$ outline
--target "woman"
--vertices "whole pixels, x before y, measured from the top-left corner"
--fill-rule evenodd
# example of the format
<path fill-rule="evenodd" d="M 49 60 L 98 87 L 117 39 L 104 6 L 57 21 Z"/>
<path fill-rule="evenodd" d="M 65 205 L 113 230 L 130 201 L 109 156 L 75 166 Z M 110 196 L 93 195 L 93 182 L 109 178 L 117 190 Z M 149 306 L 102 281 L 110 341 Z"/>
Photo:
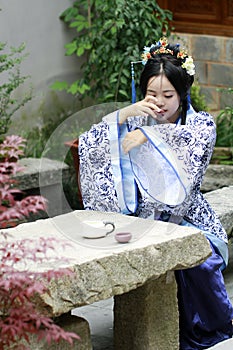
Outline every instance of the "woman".
<path fill-rule="evenodd" d="M 159 42 L 144 50 L 143 59 L 144 67 L 140 80 L 140 87 L 144 98 L 140 101 L 104 117 L 103 121 L 81 136 L 79 150 L 82 194 L 85 209 L 105 211 L 116 211 L 141 217 L 172 222 L 180 225 L 197 227 L 203 231 L 210 243 L 212 254 L 204 263 L 194 268 L 176 272 L 180 318 L 180 348 L 184 350 L 205 349 L 232 336 L 232 327 L 233 309 L 226 292 L 221 270 L 227 266 L 228 258 L 227 235 L 215 213 L 200 191 L 201 183 L 212 154 L 216 136 L 214 119 L 207 112 L 196 112 L 189 103 L 189 91 L 194 79 L 195 68 L 191 57 L 177 45 L 168 44 L 167 39 L 162 37 Z"/>

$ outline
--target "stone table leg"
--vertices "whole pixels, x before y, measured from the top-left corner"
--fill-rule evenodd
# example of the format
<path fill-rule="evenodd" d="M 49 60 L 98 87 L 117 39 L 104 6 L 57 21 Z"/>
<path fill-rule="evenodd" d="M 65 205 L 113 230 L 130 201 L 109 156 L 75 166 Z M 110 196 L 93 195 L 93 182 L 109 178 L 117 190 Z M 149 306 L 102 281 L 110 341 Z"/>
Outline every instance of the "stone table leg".
<path fill-rule="evenodd" d="M 122 295 L 115 296 L 114 303 L 114 350 L 121 350 L 179 350 L 179 319 L 177 299 L 177 289 L 173 271 L 166 274 L 155 280 L 153 280 L 138 288 Z"/>
<path fill-rule="evenodd" d="M 30 349 L 37 350 L 76 350 L 92 350 L 93 348 L 91 342 L 91 338 L 89 325 L 87 321 L 83 318 L 71 315 L 72 314 L 68 313 L 62 315 L 56 319 L 57 323 L 62 328 L 66 331 L 75 333 L 80 336 L 81 340 L 75 340 L 72 346 L 67 342 L 62 340 L 58 343 L 53 342 L 49 345 L 45 340 L 41 340 L 39 343 L 36 335 L 32 335 L 28 338 L 30 338 Z M 25 345 L 29 344 L 25 342 L 21 342 Z"/>

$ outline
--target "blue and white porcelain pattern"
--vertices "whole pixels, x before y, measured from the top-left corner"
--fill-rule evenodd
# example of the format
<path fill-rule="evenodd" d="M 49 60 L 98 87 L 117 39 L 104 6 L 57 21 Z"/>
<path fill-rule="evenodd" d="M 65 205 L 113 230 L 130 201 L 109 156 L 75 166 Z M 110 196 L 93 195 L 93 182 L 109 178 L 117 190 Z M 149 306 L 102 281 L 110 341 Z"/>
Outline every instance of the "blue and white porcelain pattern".
<path fill-rule="evenodd" d="M 200 191 L 202 181 L 211 157 L 215 143 L 216 137 L 216 127 L 212 116 L 205 112 L 195 112 L 191 107 L 187 115 L 186 125 L 166 124 L 159 124 L 147 126 L 147 117 L 130 117 L 127 121 L 127 126 L 130 131 L 140 127 L 144 133 L 149 135 L 148 147 L 151 147 L 150 140 L 154 137 L 158 138 L 170 148 L 176 161 L 183 173 L 187 177 L 189 184 L 186 195 L 182 203 L 172 206 L 155 199 L 151 200 L 150 196 L 140 192 L 137 199 L 137 208 L 134 215 L 145 218 L 152 217 L 154 212 L 160 211 L 164 211 L 172 215 L 182 216 L 187 221 L 204 231 L 210 232 L 218 238 L 227 242 L 227 235 L 216 214 Z M 110 122 L 117 122 L 117 111 L 106 117 L 101 122 L 92 126 L 91 129 L 80 136 L 79 141 L 80 178 L 83 201 L 85 209 L 102 211 L 121 212 L 114 181 L 114 177 L 111 159 L 117 155 L 111 154 L 110 139 Z M 156 185 L 156 176 L 161 176 L 161 174 L 154 174 L 154 181 Z M 119 133 L 117 138 L 120 139 Z"/>

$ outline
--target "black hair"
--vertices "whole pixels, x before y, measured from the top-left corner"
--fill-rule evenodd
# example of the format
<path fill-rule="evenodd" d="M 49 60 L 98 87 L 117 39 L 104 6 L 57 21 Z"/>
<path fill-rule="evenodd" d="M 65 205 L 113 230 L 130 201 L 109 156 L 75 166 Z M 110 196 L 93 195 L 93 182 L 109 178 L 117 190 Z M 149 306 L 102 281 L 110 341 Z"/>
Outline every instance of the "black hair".
<path fill-rule="evenodd" d="M 155 47 L 152 48 L 151 57 L 147 62 L 141 74 L 140 81 L 140 88 L 142 93 L 145 98 L 146 95 L 148 82 L 150 78 L 154 76 L 158 76 L 164 74 L 169 81 L 174 87 L 180 97 L 181 111 L 181 124 L 185 124 L 186 119 L 186 115 L 189 105 L 188 96 L 190 92 L 191 85 L 193 85 L 194 77 L 189 75 L 184 68 L 181 67 L 183 61 L 179 58 L 177 58 L 177 54 L 179 51 L 179 47 L 174 45 L 167 45 L 165 49 L 169 49 L 173 51 L 173 55 L 169 53 L 161 53 L 153 54 L 153 50 L 157 48 Z"/>

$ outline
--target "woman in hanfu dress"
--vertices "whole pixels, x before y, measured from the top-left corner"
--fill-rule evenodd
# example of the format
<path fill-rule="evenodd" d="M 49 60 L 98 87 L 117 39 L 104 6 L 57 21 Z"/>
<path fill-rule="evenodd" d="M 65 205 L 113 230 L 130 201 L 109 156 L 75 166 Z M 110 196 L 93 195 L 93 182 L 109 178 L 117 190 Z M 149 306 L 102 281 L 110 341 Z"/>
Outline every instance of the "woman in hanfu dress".
<path fill-rule="evenodd" d="M 200 191 L 201 183 L 212 154 L 216 136 L 216 128 L 212 116 L 205 112 L 196 112 L 189 102 L 189 91 L 194 80 L 195 68 L 192 58 L 177 45 L 169 44 L 166 38 L 162 38 L 154 45 L 144 48 L 143 58 L 144 68 L 141 74 L 140 83 L 143 99 L 108 115 L 98 124 L 82 135 L 79 140 L 80 176 L 83 201 L 85 209 L 104 211 L 115 211 L 140 217 L 172 222 L 179 225 L 195 227 L 202 230 L 209 241 L 213 254 L 203 263 L 196 267 L 176 272 L 180 319 L 180 350 L 193 350 L 206 349 L 224 340 L 232 337 L 233 308 L 226 292 L 222 272 L 228 262 L 227 235 L 216 214 Z"/>

